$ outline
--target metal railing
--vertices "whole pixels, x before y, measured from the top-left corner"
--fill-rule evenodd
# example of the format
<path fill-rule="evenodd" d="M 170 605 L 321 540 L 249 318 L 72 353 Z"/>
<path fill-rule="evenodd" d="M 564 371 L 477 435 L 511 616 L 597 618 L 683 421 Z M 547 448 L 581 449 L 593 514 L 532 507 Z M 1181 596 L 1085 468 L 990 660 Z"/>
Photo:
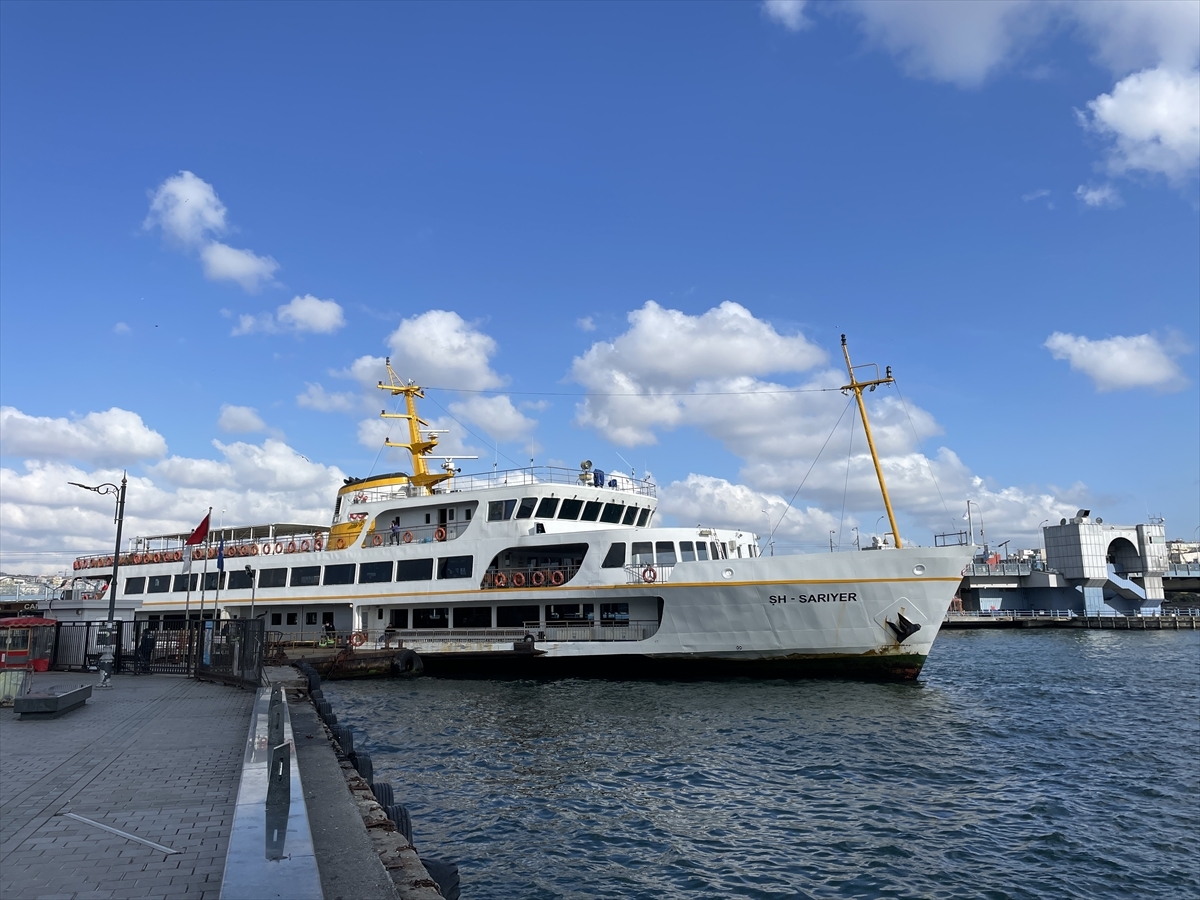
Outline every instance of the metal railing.
<path fill-rule="evenodd" d="M 393 535 L 389 525 L 380 521 L 380 528 L 374 531 L 368 530 L 361 540 L 362 547 L 375 547 L 398 546 L 406 544 L 419 544 L 440 543 L 457 539 L 471 525 L 469 521 L 440 524 L 405 526 L 401 528 Z"/>
<path fill-rule="evenodd" d="M 536 641 L 573 641 L 600 642 L 644 640 L 657 632 L 659 625 L 658 620 L 612 620 L 605 618 L 598 623 L 581 620 L 530 622 L 521 627 L 389 628 L 372 628 L 349 632 L 330 632 L 320 637 L 310 632 L 269 632 L 267 654 L 296 649 L 339 651 L 351 648 L 362 650 L 390 650 L 422 643 L 456 641 L 487 642 L 507 642 L 520 641 L 531 635 Z"/>
<path fill-rule="evenodd" d="M 259 683 L 262 672 L 264 649 L 264 625 L 261 619 L 237 619 L 217 622 L 210 620 L 199 623 L 202 627 L 199 635 L 195 674 L 198 679 L 217 681 L 242 686 L 256 687 Z"/>
<path fill-rule="evenodd" d="M 467 475 L 458 475 L 432 488 L 432 495 L 439 495 L 497 488 L 549 484 L 583 487 L 602 487 L 607 490 L 651 497 L 656 497 L 656 485 L 647 481 L 637 481 L 620 473 L 606 473 L 603 485 L 595 485 L 593 472 L 583 472 L 579 470 L 546 466 L 539 466 Z M 350 505 L 428 495 L 421 489 L 411 484 L 395 484 L 376 487 L 366 487 L 350 495 Z"/>
<path fill-rule="evenodd" d="M 1088 612 L 1078 612 L 1070 610 L 1008 610 L 1000 609 L 978 610 L 954 610 L 946 612 L 947 618 L 1064 618 L 1094 618 L 1098 617 L 1129 618 L 1168 618 L 1194 616 L 1200 616 L 1200 609 L 1168 609 L 1145 609 L 1131 613 L 1123 613 L 1113 609 Z"/>
<path fill-rule="evenodd" d="M 667 565 L 659 565 L 648 563 L 635 563 L 624 566 L 627 584 L 643 584 L 666 583 L 669 579 L 675 564 Z"/>
<path fill-rule="evenodd" d="M 1031 574 L 1032 570 L 1031 564 L 1027 562 L 1002 562 L 993 564 L 983 563 L 970 563 L 965 566 L 962 573 L 964 577 L 975 576 L 1025 576 Z"/>

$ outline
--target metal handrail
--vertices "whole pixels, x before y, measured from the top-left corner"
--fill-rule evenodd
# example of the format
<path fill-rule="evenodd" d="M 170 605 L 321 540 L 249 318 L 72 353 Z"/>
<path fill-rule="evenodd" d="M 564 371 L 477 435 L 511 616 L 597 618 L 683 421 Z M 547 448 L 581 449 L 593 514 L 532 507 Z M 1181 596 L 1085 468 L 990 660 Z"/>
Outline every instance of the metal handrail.
<path fill-rule="evenodd" d="M 1169 608 L 1149 612 L 1141 611 L 1126 614 L 1115 610 L 1105 610 L 1081 613 L 1070 610 L 955 610 L 947 612 L 946 617 L 964 618 L 973 617 L 998 618 L 1087 618 L 1104 617 L 1127 618 L 1170 618 L 1186 616 L 1200 616 L 1200 609 L 1179 609 Z"/>
<path fill-rule="evenodd" d="M 432 495 L 440 495 L 505 487 L 516 487 L 545 484 L 568 485 L 579 487 L 595 487 L 592 472 L 546 466 L 539 466 L 456 476 L 432 488 Z M 350 505 L 388 500 L 426 496 L 418 486 L 407 484 L 393 484 L 376 487 L 365 487 L 354 492 L 350 500 Z M 605 479 L 604 490 L 656 498 L 656 485 L 647 481 L 637 481 L 620 473 L 610 473 Z"/>
<path fill-rule="evenodd" d="M 571 582 L 581 569 L 579 565 L 516 566 L 489 568 L 482 579 L 480 587 L 484 590 L 493 590 L 560 587 Z M 554 574 L 562 574 L 561 582 L 554 584 Z M 514 584 L 515 575 L 520 575 L 521 584 Z M 541 583 L 536 583 L 538 579 L 534 576 L 540 576 Z M 497 583 L 501 580 L 498 576 L 503 576 L 503 583 Z"/>
<path fill-rule="evenodd" d="M 644 584 L 665 583 L 669 581 L 674 564 L 666 565 L 659 565 L 648 563 L 635 563 L 624 566 L 627 584 Z"/>

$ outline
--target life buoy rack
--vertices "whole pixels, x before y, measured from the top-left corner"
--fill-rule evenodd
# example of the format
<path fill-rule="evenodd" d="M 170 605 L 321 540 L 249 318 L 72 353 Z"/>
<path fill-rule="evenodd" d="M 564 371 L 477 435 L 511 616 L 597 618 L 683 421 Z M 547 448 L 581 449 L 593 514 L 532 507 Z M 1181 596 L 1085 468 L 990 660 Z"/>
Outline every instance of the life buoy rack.
<path fill-rule="evenodd" d="M 525 586 L 526 579 L 524 573 L 520 572 L 515 572 L 512 576 L 512 583 L 515 588 L 520 588 Z"/>
<path fill-rule="evenodd" d="M 657 577 L 657 573 L 654 567 L 650 566 L 646 566 L 641 573 L 642 579 L 645 583 L 654 583 Z"/>
<path fill-rule="evenodd" d="M 345 548 L 346 544 L 344 538 L 339 537 L 336 542 L 336 549 L 341 550 Z"/>
<path fill-rule="evenodd" d="M 373 546 L 381 546 L 383 542 L 383 536 L 377 532 L 372 538 L 372 542 Z"/>
<path fill-rule="evenodd" d="M 546 580 L 545 574 L 540 570 L 532 573 L 531 580 L 532 586 L 537 587 L 543 586 Z"/>
<path fill-rule="evenodd" d="M 366 635 L 360 631 L 354 633 L 351 637 L 351 643 L 356 647 L 362 646 L 366 640 Z"/>
<path fill-rule="evenodd" d="M 505 588 L 507 585 L 507 579 L 504 573 L 495 573 L 493 580 L 494 585 L 498 588 Z"/>
<path fill-rule="evenodd" d="M 434 533 L 434 537 L 436 541 L 441 542 L 446 540 L 447 534 L 445 527 L 439 526 Z"/>
<path fill-rule="evenodd" d="M 565 581 L 565 576 L 561 571 L 557 570 L 550 574 L 550 581 L 553 586 L 561 586 Z"/>
<path fill-rule="evenodd" d="M 413 535 L 411 531 L 406 531 L 403 536 L 403 543 L 411 543 L 413 539 Z"/>

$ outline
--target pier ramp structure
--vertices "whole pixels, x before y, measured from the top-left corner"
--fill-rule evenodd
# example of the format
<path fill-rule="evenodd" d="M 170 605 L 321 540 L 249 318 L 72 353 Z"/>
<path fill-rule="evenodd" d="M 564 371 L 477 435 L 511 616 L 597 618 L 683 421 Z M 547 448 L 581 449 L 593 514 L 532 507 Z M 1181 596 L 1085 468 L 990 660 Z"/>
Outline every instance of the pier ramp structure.
<path fill-rule="evenodd" d="M 1164 599 L 1163 578 L 1169 573 L 1164 521 L 1160 520 L 1130 526 L 1107 524 L 1100 518 L 1091 519 L 1090 510 L 1080 509 L 1074 517 L 1044 528 L 1045 568 L 1038 568 L 1028 562 L 975 563 L 966 567 L 960 593 L 964 610 L 1061 610 L 1083 615 L 1119 614 L 1130 615 L 1148 609 L 1159 609 Z"/>

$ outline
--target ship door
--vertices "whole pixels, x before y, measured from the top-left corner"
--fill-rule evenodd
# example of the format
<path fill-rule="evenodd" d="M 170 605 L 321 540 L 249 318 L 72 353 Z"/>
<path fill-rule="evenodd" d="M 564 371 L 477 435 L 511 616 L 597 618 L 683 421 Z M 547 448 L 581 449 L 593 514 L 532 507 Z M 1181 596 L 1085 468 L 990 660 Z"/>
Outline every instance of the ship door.
<path fill-rule="evenodd" d="M 448 518 L 448 512 L 447 508 L 439 508 L 438 513 L 438 524 L 443 527 L 447 526 Z"/>

